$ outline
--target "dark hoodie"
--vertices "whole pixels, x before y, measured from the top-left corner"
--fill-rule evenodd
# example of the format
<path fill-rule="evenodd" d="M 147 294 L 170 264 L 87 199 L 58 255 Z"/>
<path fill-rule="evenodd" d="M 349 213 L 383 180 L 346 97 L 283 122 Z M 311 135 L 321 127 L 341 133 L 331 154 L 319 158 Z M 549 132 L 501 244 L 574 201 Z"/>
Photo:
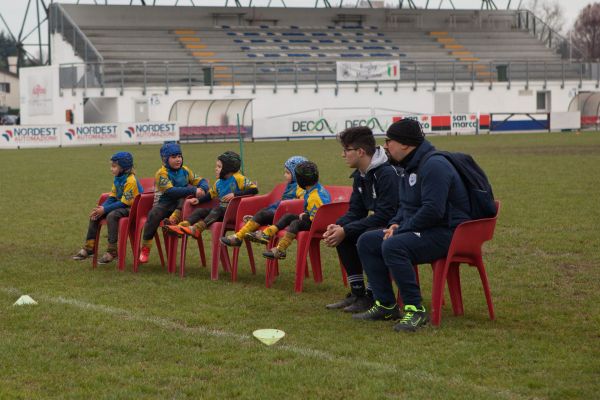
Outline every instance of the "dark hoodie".
<path fill-rule="evenodd" d="M 417 232 L 436 227 L 447 227 L 453 229 L 461 223 L 470 219 L 468 212 L 470 208 L 468 195 L 465 187 L 460 177 L 455 169 L 443 155 L 433 155 L 421 165 L 419 165 L 424 155 L 435 150 L 434 146 L 426 140 L 415 149 L 401 165 L 405 167 L 400 179 L 400 208 L 390 223 L 400 225 L 395 233 L 408 232 Z"/>
<path fill-rule="evenodd" d="M 357 169 L 351 176 L 354 180 L 349 209 L 347 213 L 337 220 L 337 224 L 343 227 L 346 235 L 350 236 L 357 235 L 371 229 L 387 227 L 388 222 L 394 215 L 398 207 L 398 197 L 399 175 L 396 169 L 388 163 L 388 159 L 383 149 L 378 146 L 364 175 Z M 374 212 L 369 215 L 370 211 Z"/>

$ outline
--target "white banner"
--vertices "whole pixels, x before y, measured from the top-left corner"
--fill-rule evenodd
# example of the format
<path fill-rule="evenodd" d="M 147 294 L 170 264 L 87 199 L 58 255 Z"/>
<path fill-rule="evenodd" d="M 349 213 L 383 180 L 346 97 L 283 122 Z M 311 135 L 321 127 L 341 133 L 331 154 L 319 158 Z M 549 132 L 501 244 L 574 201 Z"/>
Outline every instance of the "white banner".
<path fill-rule="evenodd" d="M 179 141 L 179 127 L 177 123 L 169 122 L 149 122 L 145 123 L 138 123 L 120 124 L 121 143 L 161 143 L 165 141 Z"/>
<path fill-rule="evenodd" d="M 376 116 L 360 117 L 356 116 L 348 117 L 332 117 L 316 118 L 302 117 L 295 118 L 291 117 L 266 119 L 254 119 L 253 136 L 255 138 L 299 137 L 310 137 L 333 136 L 347 128 L 361 126 L 366 126 L 372 129 L 375 134 L 384 134 L 393 120 L 394 115 L 387 115 L 383 116 Z"/>
<path fill-rule="evenodd" d="M 121 143 L 121 138 L 122 134 L 119 130 L 119 124 L 89 124 L 85 125 L 78 125 L 64 126 L 61 132 L 62 136 L 61 141 L 62 146 L 75 146 L 86 145 L 109 144 L 116 144 Z"/>
<path fill-rule="evenodd" d="M 29 116 L 52 115 L 53 111 L 53 89 L 52 70 L 39 68 L 37 73 L 28 75 L 27 80 L 27 94 L 26 96 Z"/>
<path fill-rule="evenodd" d="M 2 137 L 0 139 L 0 148 L 5 149 L 43 147 L 59 147 L 61 143 L 60 134 L 60 125 L 36 126 L 20 126 L 12 125 L 10 126 L 0 126 L 0 133 Z"/>
<path fill-rule="evenodd" d="M 400 79 L 400 64 L 399 60 L 394 60 L 390 61 L 351 62 L 336 62 L 337 77 L 337 81 L 396 81 Z"/>

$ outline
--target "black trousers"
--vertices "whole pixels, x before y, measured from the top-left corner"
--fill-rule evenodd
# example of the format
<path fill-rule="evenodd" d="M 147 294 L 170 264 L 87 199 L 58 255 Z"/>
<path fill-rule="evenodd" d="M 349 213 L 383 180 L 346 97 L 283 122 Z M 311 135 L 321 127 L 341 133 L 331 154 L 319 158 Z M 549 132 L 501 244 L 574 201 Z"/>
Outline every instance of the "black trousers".
<path fill-rule="evenodd" d="M 157 230 L 162 220 L 169 217 L 176 209 L 181 210 L 185 201 L 185 199 L 176 200 L 167 202 L 160 202 L 152 208 L 148 215 L 148 218 L 144 226 L 143 240 L 150 240 L 154 237 Z"/>
<path fill-rule="evenodd" d="M 273 219 L 275 214 L 275 211 L 269 208 L 264 208 L 260 210 L 253 216 L 252 220 L 259 224 L 260 225 L 269 225 L 273 223 Z"/>
<path fill-rule="evenodd" d="M 358 239 L 363 232 L 361 232 L 357 235 L 348 235 L 340 242 L 336 248 L 339 257 L 343 264 L 348 276 L 357 275 L 363 275 L 363 269 L 357 248 L 357 243 Z"/>
<path fill-rule="evenodd" d="M 104 215 L 97 220 L 90 220 L 89 223 L 86 241 L 89 240 L 95 239 L 97 234 L 101 219 L 106 219 L 107 223 L 108 233 L 108 243 L 113 245 L 117 245 L 118 238 L 119 220 L 123 217 L 129 216 L 130 208 L 118 208 Z"/>
<path fill-rule="evenodd" d="M 280 230 L 287 228 L 287 232 L 289 232 L 295 235 L 301 231 L 306 231 L 310 230 L 311 225 L 312 221 L 309 220 L 299 219 L 299 216 L 294 214 L 284 214 L 275 225 Z"/>
<path fill-rule="evenodd" d="M 187 220 L 192 225 L 202 220 L 204 221 L 207 226 L 209 226 L 215 222 L 219 222 L 223 221 L 226 209 L 225 207 L 218 206 L 211 209 L 207 208 L 199 208 L 194 211 Z"/>

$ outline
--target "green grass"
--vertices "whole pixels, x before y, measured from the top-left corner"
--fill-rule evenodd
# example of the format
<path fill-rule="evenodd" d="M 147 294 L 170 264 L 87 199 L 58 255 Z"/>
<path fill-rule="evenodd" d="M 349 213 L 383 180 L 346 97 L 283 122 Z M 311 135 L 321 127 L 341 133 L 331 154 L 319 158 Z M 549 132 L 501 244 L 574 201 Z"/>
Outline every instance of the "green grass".
<path fill-rule="evenodd" d="M 600 202 L 600 135 L 564 133 L 431 138 L 438 148 L 472 153 L 490 176 L 502 207 L 494 240 L 485 246 L 485 258 L 498 320 L 490 321 L 476 270 L 463 267 L 464 317 L 454 317 L 448 305 L 444 308 L 441 328 L 429 328 L 412 335 L 396 334 L 387 323 L 360 323 L 343 314 L 325 310 L 323 305 L 345 294 L 333 249 L 323 249 L 324 282 L 318 285 L 308 278 L 303 294 L 293 294 L 294 256 L 281 263 L 281 274 L 272 289 L 264 288 L 264 262 L 257 258 L 258 274 L 252 276 L 243 250 L 238 283 L 231 283 L 228 274 L 213 282 L 208 269 L 198 267 L 198 254 L 189 246 L 188 277 L 169 276 L 154 259 L 137 274 L 116 271 L 113 265 L 92 270 L 89 263 L 71 261 L 69 256 L 81 246 L 87 223 L 85 218 L 101 192 L 109 190 L 111 179 L 107 159 L 118 148 L 110 147 L 2 151 L 0 186 L 0 387 L 0 398 L 136 398 L 300 399 L 469 398 L 595 398 L 600 388 Z M 282 179 L 282 162 L 291 154 L 303 154 L 318 163 L 324 184 L 351 184 L 337 142 L 327 141 L 266 142 L 246 144 L 246 172 L 265 192 Z M 196 171 L 213 179 L 214 159 L 221 151 L 238 145 L 220 143 L 184 145 L 185 162 Z M 158 146 L 128 147 L 135 154 L 138 176 L 151 176 L 159 166 Z M 288 335 L 274 347 L 264 346 L 251 337 L 252 330 L 267 327 L 283 329 Z M 36 307 L 14 307 L 10 304 L 26 292 L 40 303 Z M 423 294 L 429 304 L 432 273 L 422 267 Z"/>

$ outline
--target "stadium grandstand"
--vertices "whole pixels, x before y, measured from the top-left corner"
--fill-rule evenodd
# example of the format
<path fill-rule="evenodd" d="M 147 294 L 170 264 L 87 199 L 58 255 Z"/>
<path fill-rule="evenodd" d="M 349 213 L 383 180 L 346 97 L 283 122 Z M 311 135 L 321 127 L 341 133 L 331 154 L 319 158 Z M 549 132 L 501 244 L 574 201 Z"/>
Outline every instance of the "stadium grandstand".
<path fill-rule="evenodd" d="M 74 123 L 120 123 L 166 121 L 177 123 L 184 139 L 234 136 L 238 131 L 253 138 L 328 135 L 350 124 L 371 123 L 380 134 L 393 118 L 434 114 L 491 115 L 510 120 L 518 111 L 534 120 L 540 119 L 544 130 L 549 129 L 549 113 L 573 111 L 579 93 L 598 89 L 599 64 L 572 60 L 573 52 L 564 38 L 527 10 L 498 10 L 492 1 L 482 1 L 482 10 L 417 8 L 412 0 L 406 7 L 386 8 L 343 6 L 310 8 L 242 6 L 238 1 L 233 7 L 110 5 L 52 3 L 49 8 L 50 67 L 44 67 L 47 81 L 55 81 L 50 115 L 30 113 L 25 98 L 23 122 L 27 124 L 64 123 L 65 111 Z M 43 70 L 26 69 L 37 75 Z"/>

